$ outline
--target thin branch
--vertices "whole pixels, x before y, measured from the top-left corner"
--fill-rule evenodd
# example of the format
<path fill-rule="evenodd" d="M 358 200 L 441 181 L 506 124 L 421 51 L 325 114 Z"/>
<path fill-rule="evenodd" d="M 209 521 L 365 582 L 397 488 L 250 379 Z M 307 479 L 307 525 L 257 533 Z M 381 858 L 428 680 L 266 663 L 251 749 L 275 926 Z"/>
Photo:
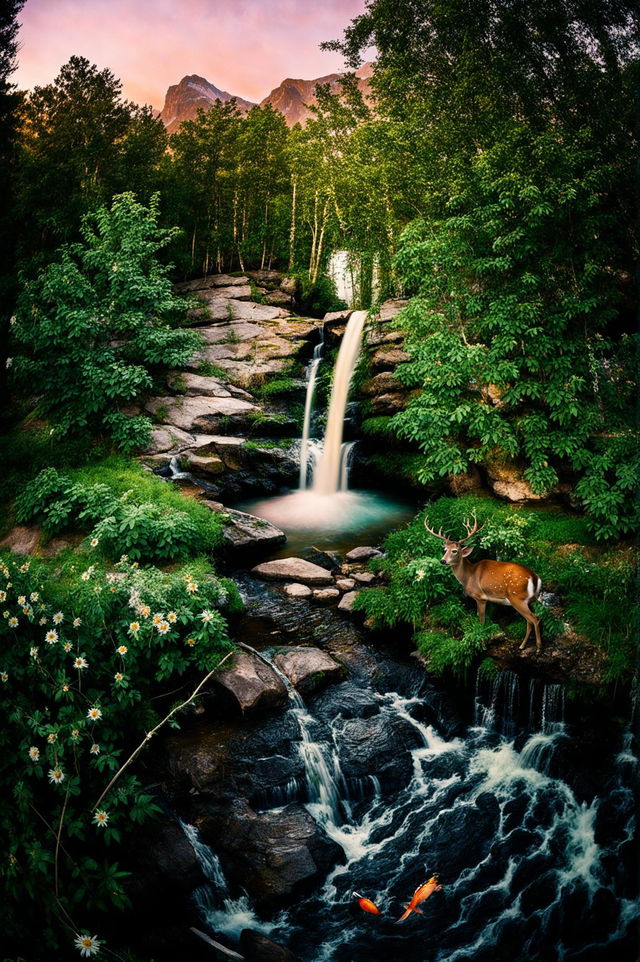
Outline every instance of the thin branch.
<path fill-rule="evenodd" d="M 145 738 L 119 770 L 114 776 L 94 805 L 92 809 L 96 810 L 105 796 L 107 795 L 125 770 L 133 761 L 147 743 L 172 716 L 185 707 L 194 699 L 209 679 L 215 674 L 228 658 L 235 653 L 235 649 L 225 656 L 216 667 L 209 672 L 203 679 L 188 699 L 172 709 L 170 713 L 149 732 L 146 734 Z"/>
<path fill-rule="evenodd" d="M 55 895 L 57 900 L 59 897 L 59 853 L 61 836 L 68 799 L 69 796 L 70 786 L 68 785 L 63 806 L 61 812 L 58 830 L 56 838 L 55 856 L 54 863 Z"/>

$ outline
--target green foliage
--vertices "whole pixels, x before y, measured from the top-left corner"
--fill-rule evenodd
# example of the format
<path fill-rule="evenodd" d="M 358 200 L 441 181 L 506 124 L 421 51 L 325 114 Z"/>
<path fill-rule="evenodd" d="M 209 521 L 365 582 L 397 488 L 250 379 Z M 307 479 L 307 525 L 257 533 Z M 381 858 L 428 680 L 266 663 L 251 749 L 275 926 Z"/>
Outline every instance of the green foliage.
<path fill-rule="evenodd" d="M 294 275 L 297 281 L 298 291 L 296 300 L 297 308 L 302 314 L 314 317 L 322 317 L 329 312 L 342 310 L 347 307 L 346 303 L 337 297 L 335 285 L 332 279 L 326 275 L 320 274 L 314 279 L 307 271 L 301 271 Z"/>
<path fill-rule="evenodd" d="M 204 506 L 185 498 L 160 479 L 145 476 L 140 468 L 118 459 L 112 459 L 92 467 L 63 474 L 53 468 L 45 469 L 26 485 L 15 501 L 15 516 L 19 523 L 39 522 L 48 536 L 74 526 L 89 529 L 89 541 L 109 558 L 115 559 L 125 554 L 138 561 L 160 563 L 191 557 L 212 549 L 220 543 L 220 519 Z M 131 481 L 131 487 L 125 488 L 126 481 Z"/>
<path fill-rule="evenodd" d="M 66 942 L 69 919 L 78 933 L 84 924 L 99 928 L 99 919 L 126 905 L 127 847 L 136 843 L 137 824 L 160 813 L 152 791 L 145 790 L 136 774 L 121 766 L 172 707 L 164 695 L 177 691 L 179 705 L 230 648 L 223 611 L 238 605 L 237 592 L 215 576 L 206 562 L 197 561 L 168 573 L 142 568 L 124 559 L 110 571 L 78 554 L 71 554 L 65 562 L 7 561 L 0 568 L 2 659 L 0 670 L 0 699 L 4 721 L 0 735 L 0 784 L 7 803 L 0 812 L 0 821 L 7 854 L 0 867 L 6 908 L 4 938 L 18 938 L 28 955 L 30 946 L 40 958 L 47 949 L 52 958 Z M 31 945 L 29 921 L 38 916 L 37 944 Z M 113 776 L 118 780 L 106 791 Z"/>
<path fill-rule="evenodd" d="M 115 198 L 110 210 L 103 208 L 83 222 L 83 242 L 60 250 L 60 258 L 27 287 L 21 299 L 13 334 L 18 352 L 11 369 L 17 386 L 30 393 L 37 384 L 41 411 L 51 419 L 57 437 L 103 431 L 126 450 L 145 442 L 149 435 L 149 420 L 139 417 L 129 420 L 122 409 L 152 385 L 152 372 L 185 363 L 201 343 L 197 332 L 175 329 L 184 314 L 184 302 L 173 294 L 167 271 L 158 261 L 156 255 L 174 233 L 157 229 L 158 201 L 156 197 L 146 209 L 129 193 Z"/>
<path fill-rule="evenodd" d="M 473 561 L 486 556 L 521 563 L 535 571 L 543 581 L 543 591 L 557 593 L 561 598 L 562 616 L 545 604 L 534 603 L 535 613 L 540 617 L 543 645 L 568 629 L 608 652 L 607 672 L 610 678 L 628 672 L 633 664 L 635 558 L 631 549 L 604 551 L 594 548 L 584 522 L 555 510 L 508 507 L 492 499 L 468 496 L 457 499 L 442 498 L 432 503 L 406 527 L 386 537 L 384 557 L 371 562 L 371 567 L 385 576 L 385 587 L 361 590 L 354 606 L 363 611 L 375 627 L 393 627 L 404 623 L 420 629 L 414 637 L 420 651 L 428 658 L 430 670 L 463 673 L 479 656 L 488 642 L 504 631 L 491 622 L 491 605 L 483 627 L 474 612 L 474 604 L 461 598 L 461 589 L 450 570 L 440 565 L 442 542 L 427 534 L 423 522 L 425 516 L 436 531 L 441 528 L 453 538 L 465 535 L 463 520 L 475 514 L 481 527 L 474 540 Z M 523 619 L 512 613 L 505 631 L 511 639 L 520 640 L 526 631 Z"/>

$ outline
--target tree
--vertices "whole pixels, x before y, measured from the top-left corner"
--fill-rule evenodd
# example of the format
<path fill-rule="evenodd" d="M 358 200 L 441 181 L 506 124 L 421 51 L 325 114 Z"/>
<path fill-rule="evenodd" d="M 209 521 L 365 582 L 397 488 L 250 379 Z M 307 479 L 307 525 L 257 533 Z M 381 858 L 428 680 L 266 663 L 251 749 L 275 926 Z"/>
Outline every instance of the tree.
<path fill-rule="evenodd" d="M 40 410 L 50 418 L 58 436 L 106 432 L 120 448 L 129 449 L 145 443 L 151 424 L 147 418 L 127 416 L 122 409 L 152 386 L 152 372 L 185 363 L 199 346 L 199 336 L 193 331 L 175 329 L 184 314 L 184 301 L 173 294 L 166 267 L 158 263 L 157 252 L 169 243 L 176 231 L 158 229 L 158 197 L 153 197 L 147 209 L 130 192 L 115 197 L 110 210 L 103 207 L 83 220 L 82 242 L 61 248 L 58 259 L 29 284 L 20 299 L 14 332 L 18 352 L 12 364 L 17 386 L 29 391 L 37 384 Z"/>
<path fill-rule="evenodd" d="M 22 111 L 18 165 L 18 203 L 23 222 L 21 252 L 24 258 L 51 251 L 61 243 L 76 240 L 84 213 L 110 202 L 115 194 L 127 190 L 139 192 L 144 200 L 156 189 L 160 166 L 166 143 L 166 136 L 162 122 L 153 116 L 150 107 L 139 107 L 123 99 L 121 82 L 107 69 L 100 70 L 84 58 L 74 56 L 61 69 L 54 82 L 44 87 L 36 87 L 26 100 Z"/>

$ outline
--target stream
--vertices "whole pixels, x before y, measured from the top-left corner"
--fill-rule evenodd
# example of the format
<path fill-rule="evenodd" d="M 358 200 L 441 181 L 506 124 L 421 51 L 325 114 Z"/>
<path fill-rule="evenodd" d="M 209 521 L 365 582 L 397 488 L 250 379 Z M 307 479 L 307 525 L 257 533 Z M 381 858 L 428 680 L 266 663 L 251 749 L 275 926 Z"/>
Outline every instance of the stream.
<path fill-rule="evenodd" d="M 599 962 L 635 960 L 637 908 L 633 826 L 636 761 L 630 749 L 631 733 L 592 718 L 589 727 L 574 707 L 565 705 L 563 687 L 505 672 L 472 683 L 467 696 L 436 688 L 422 667 L 394 652 L 391 639 L 373 649 L 355 626 L 349 625 L 334 611 L 285 601 L 277 590 L 238 575 L 247 610 L 244 635 L 270 661 L 273 646 L 295 632 L 297 644 L 313 641 L 345 659 L 350 677 L 304 699 L 289 685 L 288 740 L 274 745 L 273 765 L 286 751 L 303 764 L 304 776 L 290 778 L 276 791 L 257 791 L 251 803 L 256 811 L 274 811 L 300 801 L 328 836 L 341 847 L 344 861 L 334 866 L 314 892 L 270 913 L 257 913 L 244 893 L 231 893 L 217 856 L 187 827 L 211 884 L 196 894 L 203 927 L 235 948 L 242 928 L 257 928 L 307 962 L 462 962 L 515 962 Z M 396 922 L 416 887 L 437 871 L 443 888 L 402 924 Z M 382 915 L 367 915 L 355 907 L 354 890 L 375 901 Z M 277 609 L 282 634 L 275 639 L 268 626 Z M 268 737 L 274 721 L 267 717 L 261 724 L 261 737 Z M 261 764 L 270 764 L 261 741 Z"/>

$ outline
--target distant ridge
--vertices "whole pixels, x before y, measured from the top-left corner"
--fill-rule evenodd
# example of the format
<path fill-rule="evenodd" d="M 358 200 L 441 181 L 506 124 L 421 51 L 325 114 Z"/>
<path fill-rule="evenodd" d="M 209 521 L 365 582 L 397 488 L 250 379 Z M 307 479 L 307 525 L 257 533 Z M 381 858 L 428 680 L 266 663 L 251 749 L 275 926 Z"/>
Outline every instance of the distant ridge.
<path fill-rule="evenodd" d="M 221 90 L 205 79 L 197 75 L 185 76 L 179 83 L 169 87 L 165 99 L 165 103 L 160 115 L 169 133 L 174 133 L 184 121 L 194 119 L 199 109 L 209 110 L 217 100 L 227 102 L 234 98 L 233 94 Z M 244 113 L 248 112 L 255 104 L 236 96 L 235 98 L 238 108 Z"/>
<path fill-rule="evenodd" d="M 199 108 L 210 109 L 216 100 L 226 102 L 232 99 L 234 95 L 221 90 L 204 78 L 192 75 L 183 78 L 178 84 L 169 87 L 160 116 L 169 133 L 174 133 L 184 121 L 194 119 Z M 315 104 L 314 88 L 318 84 L 328 84 L 332 93 L 339 92 L 340 73 L 333 73 L 322 77 L 310 80 L 286 78 L 260 102 L 260 106 L 270 105 L 284 115 L 289 128 L 299 122 L 304 124 L 311 114 L 308 105 Z M 359 86 L 366 99 L 371 95 L 370 80 L 373 73 L 372 64 L 367 63 L 356 71 Z M 255 104 L 235 95 L 236 104 L 242 113 L 248 112 Z"/>

